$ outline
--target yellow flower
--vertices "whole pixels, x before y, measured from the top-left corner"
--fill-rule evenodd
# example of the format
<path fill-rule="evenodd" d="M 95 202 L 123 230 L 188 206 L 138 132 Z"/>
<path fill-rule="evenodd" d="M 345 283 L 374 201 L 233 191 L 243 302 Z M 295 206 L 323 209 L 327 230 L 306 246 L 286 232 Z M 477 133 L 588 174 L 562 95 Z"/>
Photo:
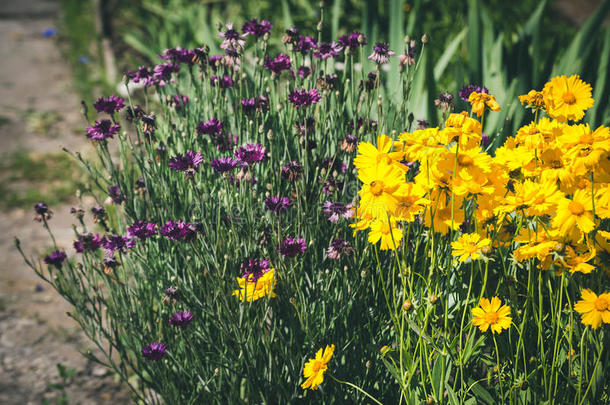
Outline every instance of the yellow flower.
<path fill-rule="evenodd" d="M 590 244 L 587 251 L 581 252 L 575 251 L 575 249 L 570 246 L 566 246 L 565 250 L 565 260 L 562 260 L 562 264 L 569 269 L 569 273 L 581 272 L 579 273 L 587 274 L 591 273 L 596 267 L 587 263 L 587 262 L 596 257 L 596 249 Z"/>
<path fill-rule="evenodd" d="M 392 218 L 388 223 L 388 219 L 377 219 L 370 223 L 370 228 L 368 238 L 369 243 L 375 244 L 381 240 L 380 250 L 395 250 L 402 238 L 403 232 L 396 225 L 396 221 Z"/>
<path fill-rule="evenodd" d="M 405 182 L 404 177 L 404 172 L 390 165 L 380 164 L 375 167 L 366 169 L 360 169 L 358 175 L 359 179 L 364 183 L 359 193 L 361 198 L 358 215 L 370 216 L 374 218 L 386 218 L 388 214 L 394 211 L 398 203 L 397 196 L 400 194 Z"/>
<path fill-rule="evenodd" d="M 418 184 L 414 183 L 406 183 L 405 190 L 405 194 L 398 196 L 398 203 L 392 215 L 396 219 L 408 222 L 412 222 L 415 220 L 415 216 L 422 212 L 426 206 L 430 204 L 429 200 L 422 197 L 426 194 L 426 190 Z"/>
<path fill-rule="evenodd" d="M 476 233 L 469 234 L 465 234 L 459 237 L 457 241 L 451 243 L 453 249 L 452 256 L 459 256 L 459 261 L 464 262 L 470 258 L 474 261 L 481 256 L 481 249 L 484 247 L 489 246 L 491 241 L 487 238 L 481 239 L 480 235 Z"/>
<path fill-rule="evenodd" d="M 250 274 L 246 277 L 238 277 L 237 281 L 240 289 L 233 291 L 232 295 L 238 295 L 240 300 L 244 300 L 250 302 L 257 300 L 268 295 L 275 298 L 277 295 L 273 291 L 276 284 L 275 271 L 273 268 L 267 271 L 261 276 L 257 278 L 252 274 Z"/>
<path fill-rule="evenodd" d="M 378 137 L 377 142 L 377 147 L 367 142 L 360 142 L 358 146 L 358 154 L 354 160 L 354 166 L 359 169 L 365 169 L 374 168 L 380 165 L 391 165 L 404 171 L 408 170 L 408 166 L 399 163 L 402 158 L 402 153 L 398 152 L 391 152 L 394 140 L 384 134 Z"/>
<path fill-rule="evenodd" d="M 564 198 L 558 202 L 557 212 L 553 222 L 553 226 L 557 227 L 562 235 L 566 235 L 576 223 L 581 232 L 586 233 L 590 232 L 594 229 L 595 225 L 592 212 L 593 206 L 593 200 L 590 192 L 586 190 L 577 190 L 574 194 L 572 200 Z"/>
<path fill-rule="evenodd" d="M 603 293 L 598 296 L 588 288 L 581 291 L 582 299 L 575 304 L 574 310 L 582 315 L 581 322 L 586 325 L 591 325 L 592 329 L 597 329 L 602 323 L 610 323 L 610 293 Z"/>
<path fill-rule="evenodd" d="M 525 104 L 533 108 L 545 108 L 543 93 L 535 90 L 531 90 L 525 95 L 518 96 L 522 105 Z"/>
<path fill-rule="evenodd" d="M 472 92 L 469 96 L 468 100 L 472 105 L 472 112 L 479 116 L 479 117 L 483 115 L 486 106 L 493 111 L 500 111 L 500 107 L 496 100 L 494 96 L 489 94 L 483 93 Z"/>
<path fill-rule="evenodd" d="M 584 111 L 592 107 L 594 102 L 591 86 L 580 79 L 579 75 L 573 75 L 568 78 L 565 74 L 553 78 L 545 84 L 543 91 L 544 101 L 547 107 L 547 115 L 560 121 L 565 121 L 569 120 L 578 121 L 584 116 Z"/>
<path fill-rule="evenodd" d="M 478 307 L 472 309 L 473 319 L 473 325 L 478 326 L 482 332 L 486 332 L 491 327 L 492 333 L 501 333 L 502 329 L 509 329 L 512 323 L 512 319 L 510 316 L 510 307 L 506 305 L 501 306 L 501 300 L 497 297 L 492 297 L 491 302 L 485 298 L 481 299 Z"/>
<path fill-rule="evenodd" d="M 316 354 L 315 358 L 308 360 L 304 367 L 303 374 L 306 380 L 301 386 L 304 389 L 317 390 L 319 385 L 323 382 L 325 373 L 327 369 L 327 365 L 331 358 L 334 352 L 335 347 L 334 343 L 323 350 L 321 347 Z"/>

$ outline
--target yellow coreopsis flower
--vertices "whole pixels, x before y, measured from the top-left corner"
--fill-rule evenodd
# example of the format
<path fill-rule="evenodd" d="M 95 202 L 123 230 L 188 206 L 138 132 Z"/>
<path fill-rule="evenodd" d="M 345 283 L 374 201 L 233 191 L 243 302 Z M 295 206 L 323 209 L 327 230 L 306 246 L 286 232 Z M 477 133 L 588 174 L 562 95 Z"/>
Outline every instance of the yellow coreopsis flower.
<path fill-rule="evenodd" d="M 594 229 L 595 225 L 592 211 L 593 207 L 593 201 L 591 193 L 587 190 L 580 189 L 574 192 L 572 200 L 565 198 L 561 199 L 558 203 L 557 212 L 552 225 L 559 229 L 561 234 L 566 235 L 575 224 L 581 232 L 586 233 L 590 232 Z"/>
<path fill-rule="evenodd" d="M 456 241 L 451 243 L 453 249 L 452 256 L 459 256 L 459 261 L 464 262 L 469 259 L 475 260 L 480 257 L 482 253 L 481 251 L 484 247 L 488 247 L 491 242 L 489 238 L 483 238 L 477 233 L 473 233 L 469 234 L 463 234 Z"/>
<path fill-rule="evenodd" d="M 560 121 L 565 121 L 569 120 L 578 121 L 584 116 L 584 111 L 592 107 L 594 102 L 591 86 L 580 79 L 579 75 L 573 75 L 569 77 L 562 75 L 553 78 L 545 84 L 543 91 L 544 101 L 547 107 L 547 115 Z"/>
<path fill-rule="evenodd" d="M 257 300 L 270 294 L 272 298 L 277 296 L 273 291 L 276 284 L 275 271 L 272 267 L 257 278 L 254 274 L 250 274 L 246 277 L 237 277 L 237 281 L 239 286 L 239 289 L 233 291 L 233 295 L 238 295 L 240 300 L 244 300 L 250 302 Z"/>
<path fill-rule="evenodd" d="M 395 219 L 386 220 L 388 219 L 376 219 L 370 223 L 370 228 L 368 238 L 369 243 L 374 244 L 380 241 L 380 250 L 395 250 L 402 238 L 403 234 L 402 229 L 397 228 Z"/>
<path fill-rule="evenodd" d="M 512 323 L 512 319 L 510 316 L 510 307 L 507 305 L 501 305 L 502 303 L 498 297 L 492 297 L 491 302 L 485 298 L 481 299 L 478 307 L 472 309 L 473 319 L 472 321 L 473 325 L 478 326 L 481 331 L 484 332 L 491 328 L 492 333 L 501 333 L 503 329 L 509 329 Z"/>
<path fill-rule="evenodd" d="M 496 100 L 494 96 L 489 94 L 483 93 L 471 92 L 468 100 L 472 105 L 472 112 L 479 116 L 479 117 L 483 115 L 486 106 L 493 111 L 500 111 L 500 107 Z"/>
<path fill-rule="evenodd" d="M 518 97 L 522 105 L 524 104 L 533 108 L 544 108 L 545 106 L 544 101 L 544 97 L 542 92 L 534 90 L 530 90 L 526 95 L 522 95 Z"/>
<path fill-rule="evenodd" d="M 584 274 L 588 274 L 592 272 L 596 267 L 587 263 L 587 262 L 596 257 L 596 249 L 592 246 L 588 246 L 588 250 L 581 253 L 577 251 L 570 246 L 566 246 L 565 251 L 565 259 L 561 261 L 563 265 L 568 268 L 569 272 L 572 273 L 579 272 Z"/>
<path fill-rule="evenodd" d="M 358 145 L 358 154 L 354 160 L 354 166 L 360 170 L 374 168 L 381 164 L 382 165 L 391 165 L 404 171 L 408 170 L 408 166 L 399 163 L 402 158 L 402 153 L 398 152 L 391 152 L 394 141 L 391 138 L 384 134 L 378 137 L 377 142 L 377 147 L 368 142 L 360 142 Z"/>
<path fill-rule="evenodd" d="M 309 359 L 304 366 L 303 374 L 306 380 L 301 386 L 304 389 L 317 390 L 319 385 L 324 381 L 324 374 L 328 368 L 327 364 L 328 364 L 334 352 L 335 347 L 334 343 L 324 349 L 320 348 L 313 359 Z"/>
<path fill-rule="evenodd" d="M 594 330 L 600 327 L 602 323 L 610 323 L 610 293 L 604 293 L 597 296 L 595 293 L 588 289 L 584 289 L 581 293 L 582 299 L 577 302 L 574 306 L 574 310 L 582 315 L 581 322 L 586 325 L 590 325 Z"/>
<path fill-rule="evenodd" d="M 421 213 L 424 209 L 424 208 L 430 204 L 429 200 L 422 197 L 426 194 L 426 190 L 418 184 L 414 183 L 406 183 L 404 190 L 404 194 L 397 197 L 398 203 L 392 215 L 395 219 L 408 222 L 411 222 L 415 220 L 415 216 Z"/>
<path fill-rule="evenodd" d="M 397 196 L 403 194 L 402 190 L 405 186 L 404 172 L 391 165 L 382 164 L 372 168 L 358 170 L 358 178 L 364 183 L 359 193 L 361 199 L 359 207 L 359 216 L 369 216 L 373 218 L 386 218 L 388 214 L 394 211 L 398 203 Z"/>

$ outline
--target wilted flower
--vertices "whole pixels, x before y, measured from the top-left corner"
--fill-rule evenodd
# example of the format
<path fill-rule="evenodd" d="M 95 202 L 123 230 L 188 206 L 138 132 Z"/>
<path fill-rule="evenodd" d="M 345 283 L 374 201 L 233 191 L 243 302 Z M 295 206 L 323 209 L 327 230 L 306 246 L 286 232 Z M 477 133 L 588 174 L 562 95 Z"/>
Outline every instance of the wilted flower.
<path fill-rule="evenodd" d="M 320 94 L 318 93 L 317 89 L 305 90 L 304 88 L 299 90 L 292 90 L 289 95 L 289 101 L 293 104 L 295 108 L 306 107 L 317 103 L 321 98 Z"/>
<path fill-rule="evenodd" d="M 169 324 L 173 325 L 174 326 L 179 327 L 184 329 L 185 328 L 192 322 L 194 318 L 191 312 L 187 311 L 182 311 L 184 312 L 177 312 L 173 314 L 172 315 L 169 319 Z"/>
<path fill-rule="evenodd" d="M 62 264 L 65 260 L 67 256 L 65 252 L 57 250 L 52 252 L 44 258 L 44 262 L 49 265 L 51 265 L 57 268 L 58 269 L 60 269 Z"/>
<path fill-rule="evenodd" d="M 232 171 L 238 165 L 238 161 L 230 157 L 221 157 L 219 158 L 214 158 L 210 163 L 216 172 L 221 174 Z"/>
<path fill-rule="evenodd" d="M 288 197 L 272 196 L 265 199 L 265 205 L 266 209 L 278 215 L 285 211 L 291 206 L 291 201 Z"/>
<path fill-rule="evenodd" d="M 270 32 L 272 25 L 269 21 L 263 19 L 259 24 L 257 17 L 250 20 L 245 22 L 242 26 L 242 30 L 246 35 L 251 34 L 257 39 L 261 37 Z"/>
<path fill-rule="evenodd" d="M 120 128 L 120 124 L 113 124 L 111 120 L 103 119 L 105 120 L 96 121 L 94 125 L 86 127 L 86 135 L 88 139 L 100 141 L 112 138 L 118 132 Z"/>
<path fill-rule="evenodd" d="M 153 223 L 145 221 L 139 220 L 134 222 L 131 226 L 127 227 L 127 235 L 132 238 L 137 238 L 141 240 L 144 240 L 157 234 L 157 225 Z"/>
<path fill-rule="evenodd" d="M 260 162 L 265 158 L 266 154 L 266 149 L 262 145 L 258 144 L 248 144 L 240 146 L 234 153 L 235 158 L 244 164 L 249 165 Z"/>
<path fill-rule="evenodd" d="M 112 95 L 106 98 L 101 97 L 96 100 L 93 104 L 94 107 L 98 113 L 104 112 L 108 114 L 113 114 L 114 112 L 118 112 L 125 106 L 124 99 L 116 95 Z"/>
<path fill-rule="evenodd" d="M 286 237 L 281 243 L 279 250 L 282 255 L 289 258 L 294 257 L 305 252 L 306 248 L 305 239 L 298 237 L 295 238 L 291 237 Z"/>
<path fill-rule="evenodd" d="M 357 137 L 351 134 L 347 134 L 342 142 L 341 147 L 342 150 L 348 153 L 351 153 L 355 151 L 357 142 Z"/>
<path fill-rule="evenodd" d="M 141 351 L 144 357 L 148 360 L 157 361 L 161 359 L 165 356 L 166 352 L 166 345 L 162 343 L 157 342 L 153 342 L 144 346 Z"/>
<path fill-rule="evenodd" d="M 367 58 L 373 61 L 378 64 L 384 64 L 389 62 L 389 57 L 393 56 L 395 53 L 389 49 L 388 45 L 384 43 L 377 43 L 373 49 L 373 53 Z"/>
<path fill-rule="evenodd" d="M 112 273 L 114 269 L 120 265 L 120 264 L 114 255 L 110 255 L 112 256 L 106 256 L 103 261 L 104 267 L 104 273 L 108 275 Z"/>
<path fill-rule="evenodd" d="M 173 62 L 191 65 L 194 64 L 197 59 L 196 51 L 194 50 L 184 49 L 178 46 L 179 47 L 166 49 L 158 56 L 162 59 L 173 61 Z M 197 49 L 202 49 L 201 47 Z"/>
<path fill-rule="evenodd" d="M 447 111 L 449 111 L 453 109 L 453 95 L 447 92 L 443 92 L 439 94 L 438 98 L 434 101 L 436 108 L 439 108 L 446 112 Z"/>
<path fill-rule="evenodd" d="M 34 209 L 34 210 L 36 214 L 34 220 L 40 222 L 48 220 L 52 217 L 53 213 L 50 209 L 47 204 L 43 202 L 38 202 L 40 203 L 35 204 Z"/>
<path fill-rule="evenodd" d="M 425 129 L 429 127 L 430 125 L 428 121 L 424 119 L 418 119 L 417 122 L 417 129 Z"/>
<path fill-rule="evenodd" d="M 97 205 L 91 208 L 91 212 L 93 215 L 93 221 L 96 223 L 105 221 L 106 216 L 106 212 L 103 206 L 99 205 Z"/>
<path fill-rule="evenodd" d="M 331 242 L 329 247 L 326 252 L 328 257 L 331 259 L 340 259 L 342 255 L 350 255 L 354 249 L 350 246 L 349 242 L 342 239 L 336 239 Z"/>
<path fill-rule="evenodd" d="M 282 178 L 287 180 L 293 182 L 301 177 L 303 169 L 301 164 L 297 161 L 289 161 L 281 170 L 281 174 Z"/>
<path fill-rule="evenodd" d="M 192 178 L 196 172 L 198 172 L 198 167 L 203 161 L 203 156 L 199 152 L 195 152 L 188 150 L 183 154 L 179 154 L 169 160 L 169 167 L 176 171 L 180 171 L 185 172 L 187 178 Z"/>

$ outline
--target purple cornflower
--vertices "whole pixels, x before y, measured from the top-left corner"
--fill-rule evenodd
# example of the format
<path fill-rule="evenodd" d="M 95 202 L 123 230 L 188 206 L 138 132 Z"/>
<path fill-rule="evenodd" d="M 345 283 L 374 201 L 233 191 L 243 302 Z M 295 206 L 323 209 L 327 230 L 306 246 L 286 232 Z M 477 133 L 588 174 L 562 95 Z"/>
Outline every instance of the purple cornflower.
<path fill-rule="evenodd" d="M 143 356 L 148 360 L 157 361 L 161 359 L 165 356 L 166 352 L 166 345 L 162 343 L 158 342 L 154 342 L 144 346 L 141 351 Z"/>
<path fill-rule="evenodd" d="M 356 31 L 349 34 L 345 34 L 339 37 L 338 42 L 346 49 L 354 49 L 360 46 L 364 46 L 367 42 L 365 36 L 359 32 Z"/>
<path fill-rule="evenodd" d="M 169 160 L 169 167 L 176 171 L 180 171 L 185 172 L 187 178 L 192 178 L 196 172 L 198 172 L 198 167 L 203 161 L 203 156 L 198 152 L 194 152 L 189 150 L 184 154 L 179 154 Z"/>
<path fill-rule="evenodd" d="M 282 53 L 274 58 L 268 57 L 270 56 L 265 57 L 264 66 L 266 69 L 277 75 L 279 75 L 282 71 L 286 70 L 290 70 L 291 66 L 291 61 L 288 55 Z"/>
<path fill-rule="evenodd" d="M 222 122 L 215 118 L 213 118 L 205 122 L 200 122 L 197 126 L 197 132 L 201 135 L 207 134 L 208 135 L 215 135 L 219 134 L 222 130 L 223 126 Z"/>
<path fill-rule="evenodd" d="M 374 45 L 373 53 L 367 58 L 373 61 L 378 64 L 384 64 L 389 62 L 389 57 L 394 55 L 395 53 L 389 49 L 388 45 L 384 43 L 378 43 Z"/>
<path fill-rule="evenodd" d="M 281 254 L 285 257 L 290 257 L 288 258 L 294 257 L 305 252 L 306 248 L 305 240 L 299 237 L 295 238 L 291 237 L 288 237 L 282 241 L 279 250 Z"/>
<path fill-rule="evenodd" d="M 106 250 L 107 255 L 111 255 L 115 252 L 118 251 L 122 253 L 125 253 L 127 249 L 133 248 L 136 244 L 136 241 L 129 237 L 115 234 L 113 235 L 105 236 L 104 239 L 104 245 L 103 245 Z"/>
<path fill-rule="evenodd" d="M 350 255 L 354 250 L 347 241 L 340 239 L 336 239 L 331 242 L 329 247 L 326 252 L 328 257 L 331 259 L 340 259 L 342 254 L 346 255 Z"/>
<path fill-rule="evenodd" d="M 106 98 L 101 97 L 96 100 L 93 104 L 94 107 L 98 113 L 104 112 L 108 114 L 113 114 L 114 112 L 118 112 L 125 106 L 124 99 L 116 95 L 112 95 Z"/>
<path fill-rule="evenodd" d="M 194 239 L 197 233 L 199 226 L 196 224 L 188 223 L 184 221 L 168 221 L 162 226 L 160 230 L 160 234 L 170 239 L 175 240 L 181 240 L 188 241 Z"/>
<path fill-rule="evenodd" d="M 164 289 L 164 293 L 168 299 L 177 299 L 179 296 L 179 292 L 178 288 L 174 286 L 171 286 Z"/>
<path fill-rule="evenodd" d="M 151 86 L 154 84 L 152 80 L 152 74 L 147 66 L 141 66 L 134 72 L 129 72 L 128 77 L 135 83 L 141 82 L 147 86 Z"/>
<path fill-rule="evenodd" d="M 334 202 L 326 201 L 323 205 L 323 212 L 327 219 L 331 222 L 336 223 L 342 217 L 346 219 L 353 217 L 354 213 L 352 209 L 352 204 L 344 204 L 340 202 Z"/>
<path fill-rule="evenodd" d="M 272 212 L 277 215 L 278 215 L 284 212 L 291 206 L 291 201 L 289 197 L 272 196 L 265 199 L 265 205 L 266 209 Z"/>
<path fill-rule="evenodd" d="M 104 273 L 108 275 L 111 274 L 114 269 L 120 265 L 120 264 L 114 255 L 110 255 L 112 256 L 106 256 L 103 261 L 104 267 Z"/>
<path fill-rule="evenodd" d="M 245 165 L 249 165 L 255 163 L 261 162 L 265 158 L 266 154 L 266 149 L 262 145 L 258 144 L 247 144 L 239 147 L 234 153 L 234 157 Z"/>
<path fill-rule="evenodd" d="M 150 237 L 157 234 L 157 225 L 153 223 L 145 221 L 139 220 L 134 222 L 131 226 L 127 227 L 127 235 L 132 238 L 137 238 L 141 240 L 145 240 Z"/>
<path fill-rule="evenodd" d="M 233 23 L 226 23 L 226 32 L 219 32 L 218 36 L 224 39 L 220 46 L 220 48 L 225 50 L 229 49 L 240 50 L 244 48 L 245 42 L 244 38 L 246 36 L 241 34 L 233 28 Z"/>
<path fill-rule="evenodd" d="M 177 63 L 192 65 L 196 59 L 196 54 L 195 50 L 184 49 L 179 46 L 174 48 L 165 49 L 159 57 L 162 59 L 171 61 Z"/>
<path fill-rule="evenodd" d="M 265 95 L 261 95 L 254 98 L 245 99 L 241 100 L 241 105 L 244 112 L 249 113 L 253 112 L 257 110 L 268 110 L 269 106 L 269 98 Z"/>
<path fill-rule="evenodd" d="M 347 134 L 344 139 L 340 148 L 344 151 L 348 153 L 351 153 L 355 151 L 357 142 L 357 137 L 351 134 Z"/>
<path fill-rule="evenodd" d="M 104 221 L 106 217 L 106 212 L 104 207 L 100 205 L 98 205 L 91 208 L 91 212 L 93 215 L 93 222 L 95 223 Z"/>
<path fill-rule="evenodd" d="M 239 162 L 231 157 L 221 157 L 212 159 L 210 163 L 213 168 L 217 173 L 221 174 L 229 172 L 235 169 L 238 163 Z"/>
<path fill-rule="evenodd" d="M 249 21 L 246 21 L 242 26 L 242 30 L 245 35 L 251 34 L 257 39 L 261 37 L 270 32 L 272 25 L 269 21 L 263 19 L 260 23 L 259 23 L 257 18 L 254 18 Z"/>
<path fill-rule="evenodd" d="M 328 43 L 324 42 L 321 42 L 318 47 L 316 51 L 313 53 L 313 57 L 318 59 L 325 60 L 331 58 L 337 57 L 342 49 L 343 48 L 341 44 L 337 42 Z"/>
<path fill-rule="evenodd" d="M 189 103 L 189 99 L 188 97 L 184 95 L 176 94 L 177 95 L 169 96 L 168 103 L 169 106 L 173 107 L 176 111 L 180 112 Z"/>
<path fill-rule="evenodd" d="M 52 252 L 44 258 L 44 262 L 49 265 L 51 265 L 57 268 L 58 269 L 60 269 L 62 264 L 65 260 L 67 256 L 65 252 L 57 250 Z"/>
<path fill-rule="evenodd" d="M 240 267 L 240 269 L 242 272 L 242 277 L 250 281 L 255 282 L 264 274 L 271 269 L 271 266 L 269 260 L 265 259 L 250 258 L 243 263 Z"/>
<path fill-rule="evenodd" d="M 281 174 L 282 178 L 287 180 L 293 182 L 297 180 L 301 177 L 303 170 L 302 165 L 297 161 L 291 161 L 281 168 Z"/>
<path fill-rule="evenodd" d="M 295 108 L 306 107 L 316 103 L 321 99 L 321 97 L 316 88 L 309 90 L 302 89 L 298 90 L 292 90 L 289 95 L 289 101 L 293 104 Z"/>
<path fill-rule="evenodd" d="M 78 235 L 78 240 L 74 241 L 73 245 L 77 253 L 82 253 L 86 251 L 94 251 L 98 249 L 103 245 L 105 240 L 98 234 L 89 233 L 85 234 Z"/>
<path fill-rule="evenodd" d="M 298 39 L 295 44 L 295 51 L 299 52 L 304 55 L 308 52 L 313 49 L 317 49 L 318 46 L 316 41 L 314 37 L 310 36 L 305 36 L 299 35 Z"/>
<path fill-rule="evenodd" d="M 155 66 L 153 69 L 152 79 L 153 77 L 153 84 L 163 87 L 168 83 L 173 80 L 171 74 L 180 71 L 180 66 L 172 62 L 167 62 Z"/>
<path fill-rule="evenodd" d="M 235 69 L 239 69 L 239 65 L 241 65 L 241 60 L 240 55 L 238 51 L 232 48 L 230 48 L 225 50 L 225 54 L 223 57 L 223 62 L 225 66 L 235 66 Z"/>
<path fill-rule="evenodd" d="M 49 208 L 47 204 L 43 202 L 38 202 L 40 203 L 35 204 L 34 209 L 36 215 L 34 218 L 35 221 L 40 222 L 48 220 L 52 217 L 53 213 Z"/>
<path fill-rule="evenodd" d="M 208 63 L 214 72 L 216 72 L 220 63 L 221 60 L 223 59 L 224 55 L 214 55 L 209 57 L 208 58 Z"/>
<path fill-rule="evenodd" d="M 311 68 L 303 65 L 304 66 L 299 66 L 298 70 L 297 72 L 299 77 L 303 79 L 307 77 L 311 74 Z"/>
<path fill-rule="evenodd" d="M 331 194 L 335 192 L 339 189 L 343 187 L 343 182 L 340 180 L 332 176 L 330 176 L 326 181 L 323 186 L 322 191 L 327 194 Z"/>
<path fill-rule="evenodd" d="M 459 91 L 459 94 L 460 98 L 466 102 L 468 102 L 469 96 L 472 92 L 483 93 L 489 94 L 489 90 L 487 88 L 476 85 L 470 84 L 465 86 Z"/>
<path fill-rule="evenodd" d="M 194 320 L 193 314 L 187 311 L 182 311 L 184 312 L 177 312 L 172 315 L 169 319 L 169 324 L 173 325 L 174 326 L 179 327 L 184 329 L 185 328 Z"/>
<path fill-rule="evenodd" d="M 108 188 L 108 193 L 113 202 L 118 205 L 125 201 L 127 199 L 125 195 L 123 194 L 118 186 L 112 186 Z"/>
<path fill-rule="evenodd" d="M 231 88 L 233 84 L 231 79 L 230 76 L 226 75 L 224 76 L 219 78 L 218 76 L 213 76 L 210 78 L 211 84 L 214 88 L 218 84 L 220 88 L 224 89 L 229 88 Z"/>
<path fill-rule="evenodd" d="M 112 137 L 118 132 L 120 128 L 120 124 L 113 124 L 111 120 L 103 119 L 105 120 L 96 121 L 94 125 L 86 127 L 86 135 L 88 139 L 99 141 L 105 140 Z"/>

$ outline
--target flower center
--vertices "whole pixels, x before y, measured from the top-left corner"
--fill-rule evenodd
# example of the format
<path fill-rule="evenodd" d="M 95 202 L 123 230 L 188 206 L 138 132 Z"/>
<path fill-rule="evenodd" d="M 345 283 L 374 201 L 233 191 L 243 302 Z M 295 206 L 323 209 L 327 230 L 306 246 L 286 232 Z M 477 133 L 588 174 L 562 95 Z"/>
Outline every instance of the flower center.
<path fill-rule="evenodd" d="M 576 98 L 574 94 L 570 91 L 568 91 L 562 95 L 562 99 L 564 102 L 565 103 L 571 105 L 576 103 Z"/>
<path fill-rule="evenodd" d="M 570 212 L 574 215 L 581 216 L 584 212 L 584 206 L 580 203 L 576 201 L 571 201 L 569 204 L 568 208 Z"/>
<path fill-rule="evenodd" d="M 323 363 L 321 361 L 317 360 L 313 363 L 312 369 L 314 373 L 320 372 L 318 371 L 323 367 Z"/>
<path fill-rule="evenodd" d="M 485 314 L 485 321 L 490 324 L 494 324 L 498 322 L 498 313 L 496 312 L 489 312 Z"/>
<path fill-rule="evenodd" d="M 384 185 L 383 181 L 373 181 L 370 186 L 370 190 L 373 195 L 378 196 L 382 194 L 384 190 Z"/>
<path fill-rule="evenodd" d="M 599 311 L 604 311 L 609 309 L 610 307 L 610 303 L 606 298 L 600 297 L 598 298 L 597 298 L 594 304 L 596 310 Z"/>

